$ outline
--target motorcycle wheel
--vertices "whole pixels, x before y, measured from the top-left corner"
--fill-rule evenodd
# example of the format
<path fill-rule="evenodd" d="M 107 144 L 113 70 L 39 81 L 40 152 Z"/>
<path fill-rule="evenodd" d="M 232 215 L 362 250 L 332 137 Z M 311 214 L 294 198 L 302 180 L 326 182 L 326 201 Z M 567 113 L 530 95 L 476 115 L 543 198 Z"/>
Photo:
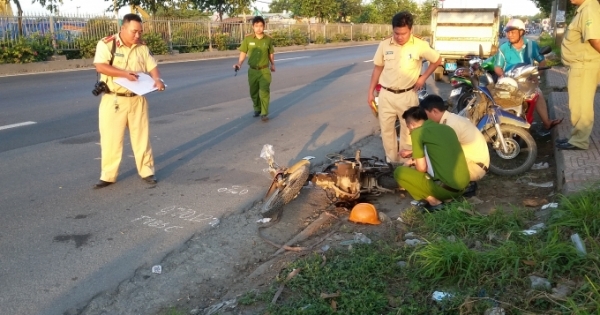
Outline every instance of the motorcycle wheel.
<path fill-rule="evenodd" d="M 535 141 L 529 132 L 524 128 L 508 125 L 501 125 L 500 127 L 509 152 L 502 152 L 501 147 L 497 149 L 493 148 L 493 143 L 497 141 L 497 133 L 494 127 L 487 129 L 484 133 L 488 141 L 488 145 L 490 152 L 490 172 L 499 175 L 508 176 L 521 174 L 529 170 L 534 163 L 537 156 L 537 146 Z"/>
<path fill-rule="evenodd" d="M 296 197 L 306 181 L 307 181 L 309 174 L 309 164 L 306 164 L 299 167 L 292 172 L 285 175 L 284 184 L 282 187 L 276 187 L 270 194 L 266 196 L 266 200 L 263 204 L 260 212 L 263 217 L 277 217 L 283 206 L 288 203 Z"/>
<path fill-rule="evenodd" d="M 452 110 L 452 112 L 456 113 L 456 114 L 460 113 L 475 96 L 475 95 L 472 90 L 472 89 L 465 92 L 458 97 L 456 104 Z"/>

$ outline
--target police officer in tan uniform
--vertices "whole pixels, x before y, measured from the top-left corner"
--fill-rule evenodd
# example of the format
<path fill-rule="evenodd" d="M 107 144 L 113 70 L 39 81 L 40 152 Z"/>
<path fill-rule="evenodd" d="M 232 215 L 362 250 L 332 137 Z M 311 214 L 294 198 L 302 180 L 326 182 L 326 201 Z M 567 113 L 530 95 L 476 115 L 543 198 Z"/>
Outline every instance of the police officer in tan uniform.
<path fill-rule="evenodd" d="M 122 77 L 132 81 L 136 81 L 140 72 L 149 73 L 155 82 L 154 87 L 161 91 L 165 89 L 155 60 L 150 54 L 148 47 L 140 41 L 143 30 L 141 18 L 134 14 L 126 14 L 123 19 L 123 23 L 119 33 L 100 40 L 97 45 L 94 62 L 97 72 L 101 73 L 100 80 L 105 82 L 110 91 L 103 94 L 99 108 L 99 124 L 101 151 L 101 174 L 100 179 L 93 188 L 98 189 L 106 187 L 116 182 L 122 156 L 124 129 L 129 128 L 130 137 L 138 173 L 146 183 L 153 185 L 157 183 L 154 173 L 154 162 L 149 138 L 148 105 L 145 97 L 136 95 L 127 89 L 114 83 L 114 78 Z"/>
<path fill-rule="evenodd" d="M 426 80 L 442 62 L 439 54 L 429 46 L 427 42 L 418 38 L 411 34 L 413 22 L 413 16 L 406 10 L 395 15 L 392 20 L 393 36 L 385 39 L 380 43 L 374 57 L 374 66 L 368 92 L 368 102 L 369 106 L 374 100 L 374 92 L 378 83 L 383 87 L 379 94 L 378 113 L 383 144 L 387 161 L 391 163 L 402 163 L 407 160 L 399 156 L 398 139 L 395 128 L 395 122 L 408 108 L 419 105 L 416 91 L 424 85 Z M 400 150 L 411 150 L 411 141 L 404 119 L 400 119 Z M 429 66 L 421 77 L 422 59 L 429 61 Z"/>
<path fill-rule="evenodd" d="M 591 134 L 594 122 L 594 99 L 597 86 L 600 81 L 600 5 L 597 0 L 571 0 L 572 4 L 578 6 L 575 16 L 568 27 L 561 45 L 561 51 L 562 63 L 569 67 L 568 78 L 568 85 L 569 107 L 571 114 L 572 131 L 569 139 L 561 139 L 557 141 L 556 148 L 564 150 L 587 150 L 589 146 L 589 138 Z"/>

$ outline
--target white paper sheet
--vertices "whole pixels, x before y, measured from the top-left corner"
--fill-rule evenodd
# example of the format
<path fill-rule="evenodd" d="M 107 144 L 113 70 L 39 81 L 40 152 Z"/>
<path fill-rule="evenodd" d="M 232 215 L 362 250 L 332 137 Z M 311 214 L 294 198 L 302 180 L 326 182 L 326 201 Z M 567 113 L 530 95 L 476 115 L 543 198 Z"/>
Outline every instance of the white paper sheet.
<path fill-rule="evenodd" d="M 114 79 L 115 83 L 131 91 L 136 94 L 141 96 L 158 89 L 154 87 L 155 81 L 148 74 L 142 73 L 138 73 L 139 76 L 137 81 L 130 81 L 127 79 L 122 77 Z"/>

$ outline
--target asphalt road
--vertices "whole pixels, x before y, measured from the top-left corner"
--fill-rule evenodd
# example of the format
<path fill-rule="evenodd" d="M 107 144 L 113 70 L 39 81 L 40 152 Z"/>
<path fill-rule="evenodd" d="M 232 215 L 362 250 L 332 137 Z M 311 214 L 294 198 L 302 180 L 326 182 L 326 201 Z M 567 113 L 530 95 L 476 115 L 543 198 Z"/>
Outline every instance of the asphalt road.
<path fill-rule="evenodd" d="M 372 68 L 371 59 L 377 46 L 367 46 L 276 54 L 277 71 L 273 76 L 270 122 L 264 123 L 253 117 L 244 67 L 236 77 L 232 68 L 236 58 L 159 65 L 168 88 L 164 93 L 150 93 L 151 138 L 159 183 L 155 188 L 149 188 L 137 176 L 127 135 L 118 183 L 101 190 L 91 190 L 99 176 L 100 152 L 97 129 L 97 108 L 99 99 L 91 95 L 96 73 L 90 70 L 8 77 L 0 77 L 0 214 L 0 302 L 2 314 L 53 315 L 63 314 L 67 310 L 82 307 L 98 293 L 115 288 L 122 281 L 130 278 L 138 267 L 148 268 L 179 247 L 193 235 L 211 228 L 210 221 L 247 208 L 264 194 L 270 180 L 263 170 L 267 165 L 259 156 L 262 146 L 267 143 L 274 145 L 276 160 L 281 164 L 288 164 L 308 155 L 317 156 L 316 163 L 324 161 L 327 153 L 338 152 L 379 129 L 366 104 L 366 92 Z M 435 84 L 429 79 L 428 92 L 448 96 L 448 84 Z M 36 123 L 12 128 L 6 126 L 26 122 Z"/>

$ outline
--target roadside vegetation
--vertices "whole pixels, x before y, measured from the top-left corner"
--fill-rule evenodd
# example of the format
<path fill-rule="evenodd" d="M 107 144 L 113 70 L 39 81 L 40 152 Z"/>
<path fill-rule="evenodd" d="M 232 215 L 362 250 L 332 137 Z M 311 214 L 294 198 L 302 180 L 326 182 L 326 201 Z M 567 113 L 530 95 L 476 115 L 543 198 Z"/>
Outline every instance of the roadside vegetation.
<path fill-rule="evenodd" d="M 529 235 L 523 232 L 537 223 L 534 212 L 520 208 L 500 209 L 485 216 L 473 211 L 469 203 L 454 203 L 442 212 L 423 213 L 413 208 L 401 213 L 403 233 L 369 244 L 353 244 L 310 255 L 292 263 L 279 274 L 278 281 L 265 292 L 250 291 L 237 300 L 240 306 L 253 306 L 263 310 L 262 314 L 481 314 L 495 307 L 502 308 L 508 314 L 600 314 L 600 198 L 600 185 L 596 184 L 581 193 L 560 198 L 557 208 L 553 209 L 544 227 Z M 407 231 L 415 234 L 409 237 L 424 242 L 416 247 L 406 245 Z M 275 304 L 270 303 L 277 289 L 285 281 L 285 289 Z M 577 245 L 571 240 L 576 233 L 584 244 Z M 443 297 L 436 301 L 432 296 L 436 290 Z"/>
<path fill-rule="evenodd" d="M 561 49 L 560 45 L 556 45 L 554 37 L 553 37 L 549 34 L 545 32 L 544 32 L 540 35 L 539 39 L 539 43 L 540 47 L 549 46 L 552 48 L 552 52 L 554 53 L 554 58 L 550 59 L 549 57 L 547 60 L 547 66 L 560 66 L 562 65 L 560 55 L 561 57 Z"/>

